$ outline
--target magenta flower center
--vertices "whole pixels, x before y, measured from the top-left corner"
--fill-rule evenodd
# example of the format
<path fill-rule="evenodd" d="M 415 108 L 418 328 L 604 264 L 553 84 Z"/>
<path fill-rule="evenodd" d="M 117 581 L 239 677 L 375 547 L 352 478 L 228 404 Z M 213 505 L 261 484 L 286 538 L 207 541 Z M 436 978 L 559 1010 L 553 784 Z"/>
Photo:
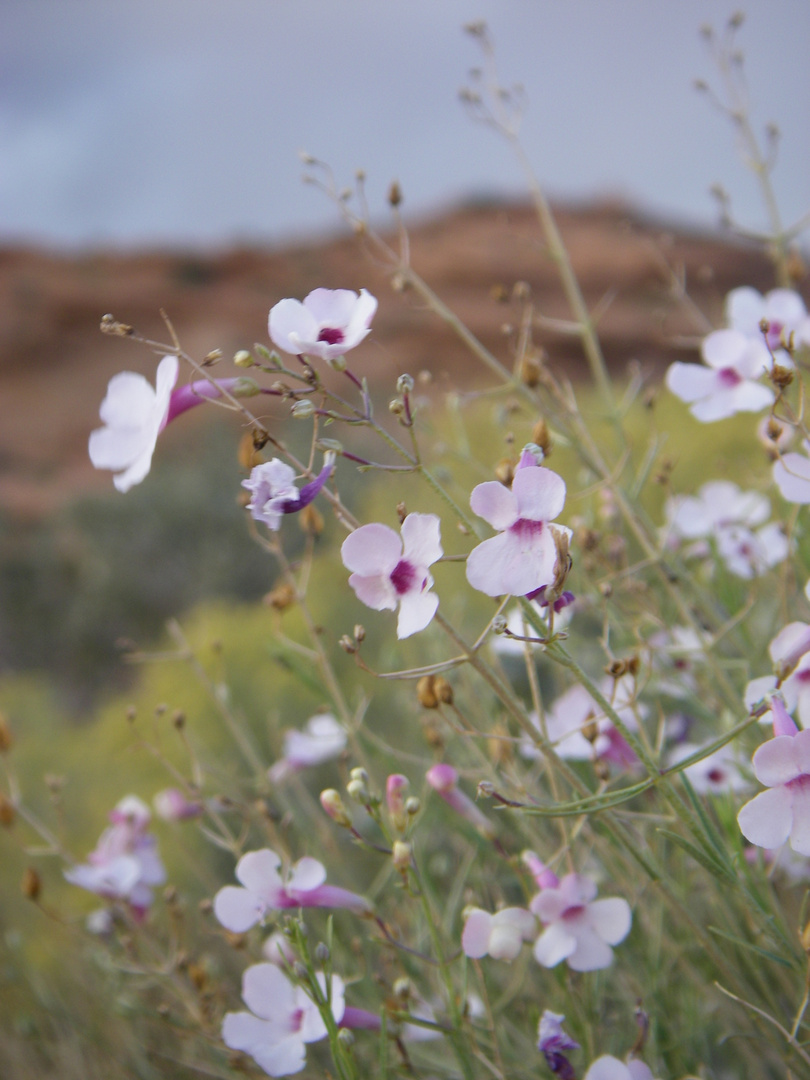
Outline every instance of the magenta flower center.
<path fill-rule="evenodd" d="M 520 518 L 510 526 L 508 531 L 523 541 L 530 541 L 538 537 L 543 531 L 545 523 L 542 521 L 537 521 L 529 519 Z"/>
<path fill-rule="evenodd" d="M 342 344 L 344 340 L 344 332 L 338 328 L 323 327 L 320 332 L 317 341 L 324 342 L 330 345 Z"/>
<path fill-rule="evenodd" d="M 577 905 L 573 905 L 564 910 L 561 916 L 563 920 L 572 921 L 579 919 L 586 909 L 586 905 L 582 904 Z"/>
<path fill-rule="evenodd" d="M 398 563 L 390 575 L 390 579 L 398 595 L 401 596 L 412 590 L 417 577 L 417 573 L 415 567 L 411 563 L 402 558 Z"/>
<path fill-rule="evenodd" d="M 739 385 L 744 380 L 734 368 L 727 367 L 718 370 L 718 381 L 723 389 L 732 389 Z"/>
<path fill-rule="evenodd" d="M 725 780 L 725 773 L 720 767 L 713 767 L 706 774 L 707 778 L 711 783 L 720 784 Z"/>
<path fill-rule="evenodd" d="M 782 332 L 784 328 L 783 324 L 776 321 L 771 321 L 766 332 L 766 340 L 770 349 L 774 350 L 780 347 L 782 343 Z"/>

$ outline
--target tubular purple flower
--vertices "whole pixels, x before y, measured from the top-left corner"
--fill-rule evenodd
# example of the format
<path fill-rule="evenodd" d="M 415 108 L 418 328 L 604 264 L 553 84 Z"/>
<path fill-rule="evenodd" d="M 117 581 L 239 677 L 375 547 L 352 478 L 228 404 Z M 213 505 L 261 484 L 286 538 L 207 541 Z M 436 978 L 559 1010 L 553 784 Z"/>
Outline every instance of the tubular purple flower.
<path fill-rule="evenodd" d="M 492 839 L 495 835 L 495 830 L 490 822 L 469 797 L 457 788 L 458 775 L 456 770 L 450 764 L 440 763 L 431 767 L 426 774 L 426 779 L 428 783 L 445 802 L 461 816 L 476 828 L 488 839 Z"/>
<path fill-rule="evenodd" d="M 324 465 L 317 477 L 299 490 L 295 485 L 295 473 L 291 466 L 277 458 L 254 467 L 249 478 L 242 482 L 242 486 L 252 493 L 248 508 L 253 518 L 264 523 L 272 532 L 279 529 L 284 515 L 298 512 L 311 503 L 334 472 L 335 454 L 330 451 L 324 456 Z"/>
<path fill-rule="evenodd" d="M 536 853 L 530 850 L 524 850 L 521 855 L 521 859 L 524 864 L 529 870 L 540 890 L 548 888 L 557 888 L 560 882 L 556 874 L 545 865 Z"/>
<path fill-rule="evenodd" d="M 564 1051 L 580 1049 L 580 1045 L 564 1032 L 561 1025 L 565 1018 L 563 1014 L 556 1014 L 548 1010 L 544 1010 L 539 1023 L 538 1032 L 538 1048 L 544 1055 L 551 1072 L 558 1076 L 563 1080 L 575 1080 L 575 1072 L 565 1056 Z"/>

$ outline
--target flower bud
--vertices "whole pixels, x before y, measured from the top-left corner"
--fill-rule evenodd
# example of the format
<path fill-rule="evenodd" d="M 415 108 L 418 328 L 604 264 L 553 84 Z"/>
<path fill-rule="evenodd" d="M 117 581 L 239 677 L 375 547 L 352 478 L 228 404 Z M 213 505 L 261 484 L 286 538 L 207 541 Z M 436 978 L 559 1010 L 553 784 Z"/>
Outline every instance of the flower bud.
<path fill-rule="evenodd" d="M 254 364 L 254 360 L 252 354 L 247 350 L 242 349 L 236 352 L 233 358 L 233 362 L 237 367 L 248 368 Z"/>
<path fill-rule="evenodd" d="M 406 977 L 400 977 L 395 980 L 392 988 L 394 997 L 401 1003 L 407 1002 L 411 995 L 412 991 L 412 984 L 410 979 Z"/>
<path fill-rule="evenodd" d="M 415 796 L 411 796 L 406 800 L 405 807 L 406 813 L 411 817 L 417 816 L 421 809 L 421 800 Z"/>
<path fill-rule="evenodd" d="M 338 1032 L 337 1038 L 342 1047 L 349 1048 L 355 1043 L 355 1037 L 352 1031 L 346 1027 L 341 1027 Z"/>
<path fill-rule="evenodd" d="M 339 825 L 346 828 L 351 827 L 351 819 L 349 815 L 338 791 L 334 789 L 326 789 L 320 793 L 320 800 L 322 807 L 329 817 Z"/>
<path fill-rule="evenodd" d="M 321 942 L 315 947 L 314 954 L 314 959 L 319 964 L 324 964 L 330 959 L 330 951 L 328 947 L 325 943 Z"/>
<path fill-rule="evenodd" d="M 296 401 L 291 410 L 291 415 L 297 419 L 305 419 L 314 415 L 315 411 L 315 405 L 308 399 L 304 399 Z"/>
<path fill-rule="evenodd" d="M 364 781 L 358 778 L 350 780 L 347 786 L 347 792 L 352 799 L 362 805 L 368 804 L 370 800 L 370 793 L 368 788 Z"/>
<path fill-rule="evenodd" d="M 411 392 L 414 388 L 415 383 L 413 377 L 409 374 L 403 374 L 398 377 L 396 387 L 398 393 L 403 395 Z"/>
<path fill-rule="evenodd" d="M 327 364 L 334 370 L 341 373 L 346 371 L 347 363 L 344 355 L 339 355 L 331 358 L 327 358 Z"/>
<path fill-rule="evenodd" d="M 404 832 L 408 823 L 405 807 L 405 801 L 410 784 L 406 776 L 399 774 L 390 774 L 386 782 L 386 801 L 392 824 L 397 831 Z"/>
<path fill-rule="evenodd" d="M 392 852 L 392 858 L 393 864 L 397 870 L 404 873 L 408 870 L 411 864 L 412 848 L 411 844 L 400 840 L 396 840 L 393 845 Z"/>

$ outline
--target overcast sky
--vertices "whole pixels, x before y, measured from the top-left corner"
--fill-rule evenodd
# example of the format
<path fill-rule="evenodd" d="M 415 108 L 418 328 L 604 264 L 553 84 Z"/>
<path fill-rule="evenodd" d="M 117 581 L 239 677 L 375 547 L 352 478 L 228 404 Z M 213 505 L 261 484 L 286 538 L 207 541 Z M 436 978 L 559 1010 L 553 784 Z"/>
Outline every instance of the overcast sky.
<path fill-rule="evenodd" d="M 301 148 L 329 162 L 342 184 L 361 166 L 368 173 L 370 199 L 381 207 L 389 180 L 399 178 L 410 214 L 430 212 L 469 196 L 521 192 L 521 177 L 505 146 L 464 114 L 457 92 L 480 55 L 461 24 L 483 16 L 491 27 L 504 80 L 525 85 L 528 108 L 523 128 L 526 147 L 550 194 L 568 199 L 617 194 L 671 220 L 711 225 L 717 214 L 707 189 L 718 179 L 730 190 L 741 221 L 755 227 L 764 223 L 755 182 L 741 165 L 730 126 L 691 86 L 696 77 L 718 81 L 698 28 L 707 21 L 721 28 L 736 5 L 718 0 L 210 0 L 0 0 L 0 241 L 20 240 L 59 245 L 224 245 L 235 242 L 277 242 L 335 227 L 336 213 L 316 191 L 301 185 Z M 806 0 L 748 0 L 739 41 L 745 52 L 755 123 L 777 121 L 784 135 L 774 182 L 786 220 L 810 210 L 810 65 L 810 5 Z"/>

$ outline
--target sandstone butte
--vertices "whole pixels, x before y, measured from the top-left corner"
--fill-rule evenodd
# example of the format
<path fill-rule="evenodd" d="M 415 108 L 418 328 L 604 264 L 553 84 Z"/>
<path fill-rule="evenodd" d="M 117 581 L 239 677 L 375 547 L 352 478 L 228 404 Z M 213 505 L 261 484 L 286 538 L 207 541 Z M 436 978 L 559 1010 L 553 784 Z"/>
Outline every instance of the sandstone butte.
<path fill-rule="evenodd" d="M 214 253 L 172 251 L 57 253 L 16 247 L 0 249 L 0 509 L 31 519 L 77 493 L 110 491 L 109 476 L 93 472 L 85 448 L 110 376 L 126 368 L 154 377 L 154 361 L 146 349 L 99 333 L 100 317 L 108 311 L 149 337 L 167 340 L 159 309 L 167 311 L 185 348 L 199 359 L 216 347 L 225 355 L 215 374 L 233 374 L 230 358 L 236 350 L 267 341 L 267 309 L 283 296 L 301 297 L 317 286 L 370 289 L 381 301 L 371 336 L 357 355 L 357 366 L 380 394 L 391 393 L 397 374 L 431 372 L 433 392 L 473 385 L 485 375 L 451 331 L 411 293 L 395 291 L 385 267 L 365 253 L 363 240 L 345 232 L 338 237 L 276 249 L 241 247 Z M 603 307 L 598 326 L 608 363 L 617 376 L 634 360 L 656 379 L 673 358 L 697 358 L 696 344 L 709 327 L 721 325 L 723 296 L 741 283 L 765 290 L 773 286 L 771 267 L 757 250 L 716 234 L 690 232 L 644 219 L 623 204 L 608 202 L 580 207 L 557 207 L 558 222 L 590 308 Z M 415 224 L 410 231 L 411 265 L 502 362 L 511 365 L 510 340 L 503 327 L 517 319 L 519 308 L 508 296 L 518 280 L 529 284 L 536 312 L 553 320 L 570 315 L 531 207 L 480 202 Z M 555 369 L 575 379 L 588 374 L 575 339 L 543 326 L 534 335 Z M 686 284 L 687 301 L 677 283 Z"/>

